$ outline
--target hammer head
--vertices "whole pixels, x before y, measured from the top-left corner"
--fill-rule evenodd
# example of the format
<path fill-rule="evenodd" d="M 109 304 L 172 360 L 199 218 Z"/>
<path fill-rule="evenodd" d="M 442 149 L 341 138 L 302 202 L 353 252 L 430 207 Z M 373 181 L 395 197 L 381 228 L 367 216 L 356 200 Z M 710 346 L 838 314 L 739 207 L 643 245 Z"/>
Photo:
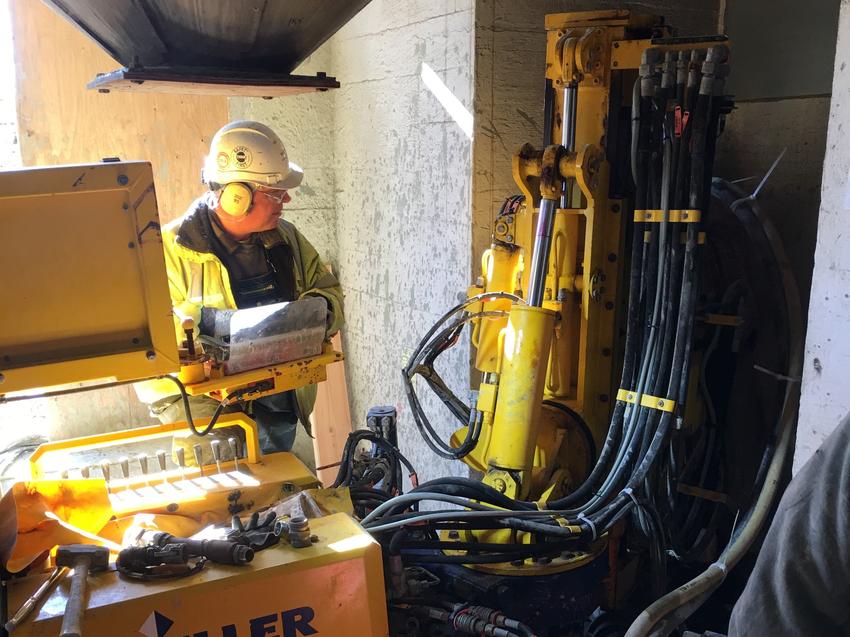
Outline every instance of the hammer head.
<path fill-rule="evenodd" d="M 109 551 L 106 547 L 93 545 L 78 544 L 58 546 L 56 557 L 56 565 L 72 568 L 81 560 L 88 560 L 90 571 L 104 570 L 108 568 L 109 560 Z"/>

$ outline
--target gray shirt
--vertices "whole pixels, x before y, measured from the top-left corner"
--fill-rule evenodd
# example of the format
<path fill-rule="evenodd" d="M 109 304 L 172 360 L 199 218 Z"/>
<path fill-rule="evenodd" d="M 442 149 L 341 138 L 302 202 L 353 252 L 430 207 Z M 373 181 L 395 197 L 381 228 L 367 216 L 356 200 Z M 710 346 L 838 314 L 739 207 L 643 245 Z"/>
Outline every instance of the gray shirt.
<path fill-rule="evenodd" d="M 742 595 L 733 609 L 729 632 L 729 637 L 756 636 L 807 636 L 850 635 L 850 415 L 843 421 L 793 479 L 782 498 L 759 555 L 753 572 Z"/>

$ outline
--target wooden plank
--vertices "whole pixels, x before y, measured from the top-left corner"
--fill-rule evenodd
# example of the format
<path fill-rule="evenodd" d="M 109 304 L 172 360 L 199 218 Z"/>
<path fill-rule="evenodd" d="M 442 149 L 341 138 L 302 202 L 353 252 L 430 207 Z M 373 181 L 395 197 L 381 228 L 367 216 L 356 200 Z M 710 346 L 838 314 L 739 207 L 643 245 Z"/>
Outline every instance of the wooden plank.
<path fill-rule="evenodd" d="M 340 87 L 336 79 L 322 74 L 315 76 L 277 75 L 197 69 L 178 72 L 168 69 L 121 69 L 97 76 L 86 86 L 102 93 L 114 91 L 130 91 L 138 93 L 158 93 L 225 96 L 230 97 L 244 96 L 272 98 L 326 90 Z"/>
<path fill-rule="evenodd" d="M 227 98 L 222 96 L 204 96 L 137 94 L 104 95 L 86 89 L 86 83 L 99 72 L 114 67 L 115 62 L 87 37 L 41 2 L 13 0 L 10 4 L 14 37 L 19 135 L 23 164 L 29 166 L 96 162 L 105 157 L 117 156 L 124 160 L 149 160 L 152 164 L 161 219 L 167 221 L 181 215 L 204 188 L 200 181 L 200 170 L 213 134 L 229 120 Z"/>
<path fill-rule="evenodd" d="M 329 466 L 316 472 L 319 478 L 326 487 L 333 482 L 338 472 L 338 468 L 332 465 L 340 460 L 347 437 L 352 430 L 352 425 L 345 372 L 344 360 L 327 366 L 327 380 L 318 385 L 317 399 L 311 419 L 316 467 Z M 340 334 L 338 332 L 331 340 L 335 351 L 342 351 Z"/>

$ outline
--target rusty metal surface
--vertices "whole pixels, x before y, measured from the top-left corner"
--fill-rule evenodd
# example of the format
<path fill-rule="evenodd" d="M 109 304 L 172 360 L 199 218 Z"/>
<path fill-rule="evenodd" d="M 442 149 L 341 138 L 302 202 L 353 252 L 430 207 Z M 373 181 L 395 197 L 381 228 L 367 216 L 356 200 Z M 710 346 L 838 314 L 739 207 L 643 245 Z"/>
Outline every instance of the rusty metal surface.
<path fill-rule="evenodd" d="M 265 71 L 287 75 L 367 4 L 368 0 L 77 0 L 46 0 L 48 4 L 97 42 L 114 58 L 126 67 L 176 66 Z"/>

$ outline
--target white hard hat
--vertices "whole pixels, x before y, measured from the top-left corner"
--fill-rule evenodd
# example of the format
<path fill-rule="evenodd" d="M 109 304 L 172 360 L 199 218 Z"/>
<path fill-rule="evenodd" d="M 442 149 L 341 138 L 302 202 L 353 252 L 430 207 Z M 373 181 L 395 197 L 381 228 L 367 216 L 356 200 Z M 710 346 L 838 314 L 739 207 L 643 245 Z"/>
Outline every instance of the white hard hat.
<path fill-rule="evenodd" d="M 277 134 L 270 127 L 258 122 L 241 120 L 229 123 L 219 130 L 212 139 L 210 153 L 206 159 L 203 171 L 204 182 L 222 185 L 235 182 L 249 182 L 277 189 L 291 189 L 300 185 L 304 174 L 301 168 L 288 160 L 286 149 Z"/>

